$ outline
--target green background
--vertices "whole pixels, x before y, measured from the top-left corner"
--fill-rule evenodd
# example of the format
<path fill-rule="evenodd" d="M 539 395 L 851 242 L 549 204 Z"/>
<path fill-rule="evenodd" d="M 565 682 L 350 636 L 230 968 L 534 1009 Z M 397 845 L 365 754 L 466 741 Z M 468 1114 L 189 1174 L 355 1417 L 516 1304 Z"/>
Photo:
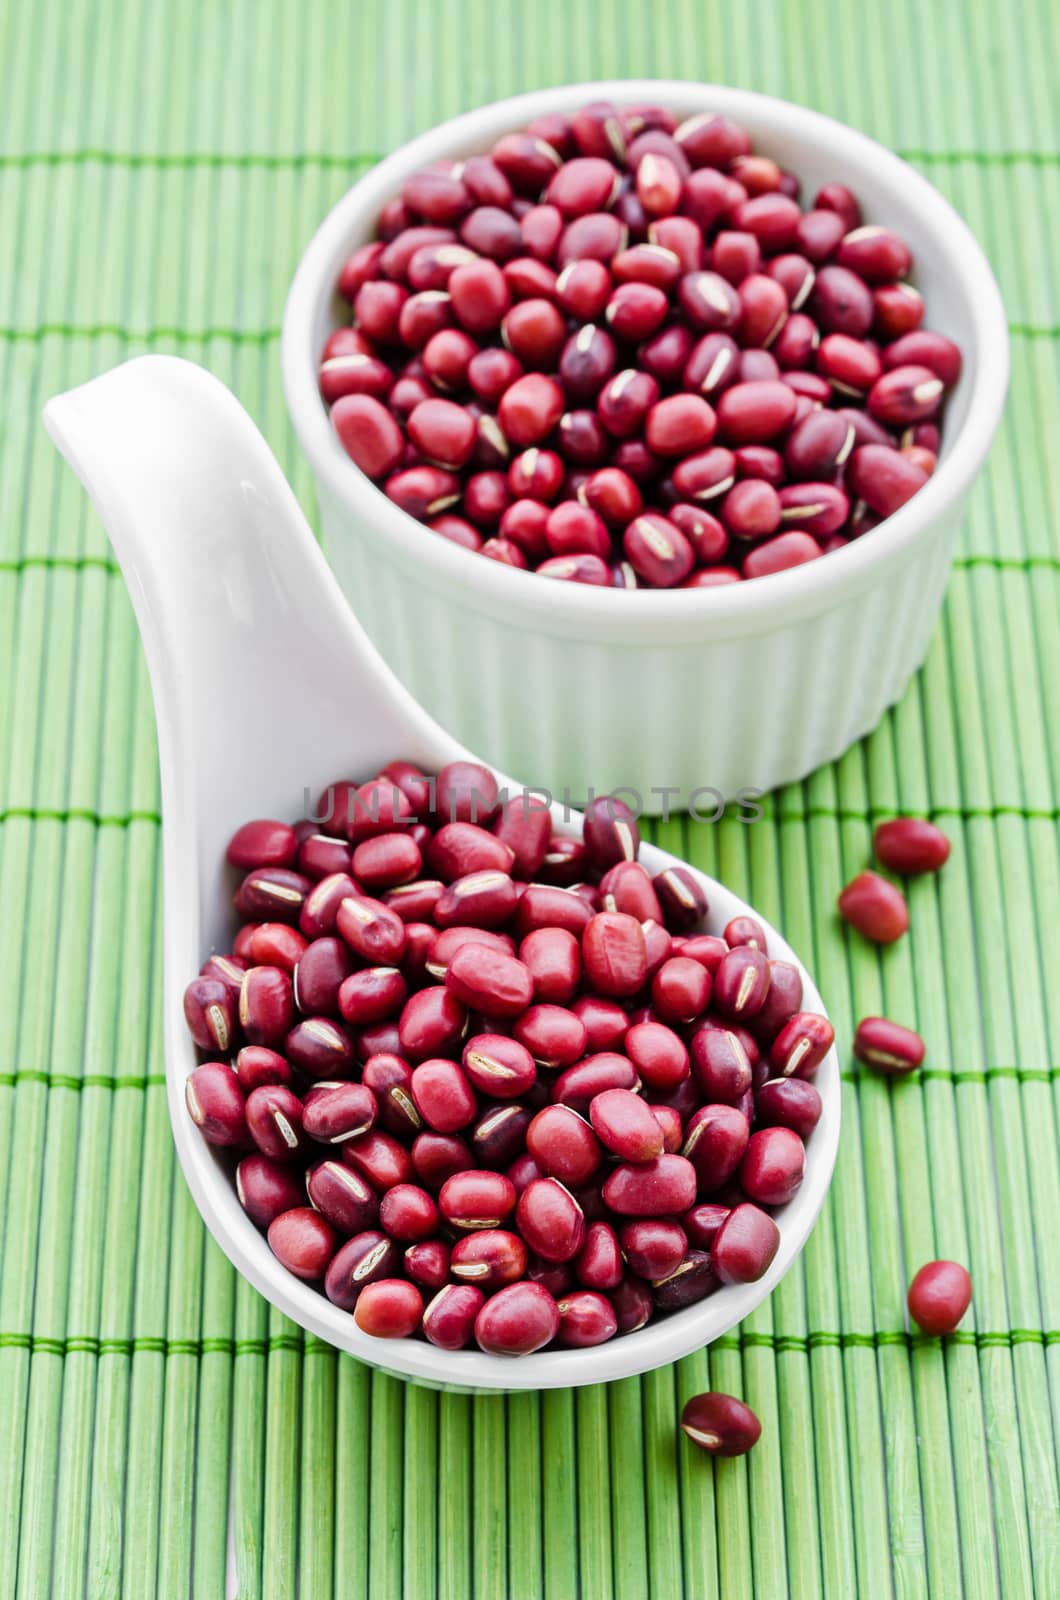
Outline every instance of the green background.
<path fill-rule="evenodd" d="M 1060 939 L 1057 801 L 1060 713 L 1059 352 L 1060 164 L 1056 46 L 1047 0 L 850 3 L 439 0 L 162 0 L 4 0 L 0 15 L 0 1596 L 143 1600 L 224 1594 L 229 1483 L 240 1597 L 591 1598 L 1060 1596 L 1056 1506 L 1060 1375 L 1058 1068 Z M 443 1397 L 369 1373 L 270 1312 L 209 1243 L 176 1170 L 166 1114 L 160 1034 L 160 839 L 152 706 L 130 609 L 100 527 L 38 422 L 45 397 L 144 349 L 178 351 L 220 374 L 264 427 L 308 507 L 313 500 L 283 412 L 276 343 L 286 283 L 310 230 L 367 162 L 438 119 L 521 88 L 605 75 L 695 76 L 786 95 L 844 119 L 902 152 L 950 197 L 981 238 L 1001 279 L 1013 335 L 1013 387 L 1001 437 L 973 499 L 945 612 L 925 669 L 881 729 L 839 763 L 775 797 L 764 823 L 659 831 L 779 922 L 817 975 L 847 1048 L 856 1016 L 884 1009 L 927 1037 L 929 1068 L 902 1085 L 846 1073 L 843 1145 L 831 1197 L 803 1258 L 764 1308 L 710 1350 L 638 1381 L 519 1399 Z M 944 875 L 912 886 L 912 935 L 883 957 L 839 930 L 834 893 L 866 861 L 872 820 L 900 808 L 939 816 L 955 846 Z M 674 1436 L 680 1402 L 709 1383 L 745 1396 L 763 1418 L 763 1441 L 747 1460 L 714 1465 Z M 902 1299 L 910 1268 L 939 1253 L 967 1260 L 976 1285 L 973 1312 L 945 1345 L 908 1336 Z"/>

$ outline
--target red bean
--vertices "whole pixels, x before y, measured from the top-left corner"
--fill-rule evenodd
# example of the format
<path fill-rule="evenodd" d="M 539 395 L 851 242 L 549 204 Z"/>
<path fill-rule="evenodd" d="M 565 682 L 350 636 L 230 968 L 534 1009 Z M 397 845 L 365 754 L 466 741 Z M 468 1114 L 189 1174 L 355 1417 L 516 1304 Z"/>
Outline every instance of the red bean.
<path fill-rule="evenodd" d="M 887 870 L 907 876 L 941 869 L 950 855 L 950 841 L 938 827 L 924 819 L 904 817 L 881 823 L 875 829 L 873 843 L 875 857 Z"/>
<path fill-rule="evenodd" d="M 346 1142 L 342 1147 L 342 1159 L 365 1177 L 380 1194 L 398 1184 L 410 1182 L 413 1174 L 412 1162 L 404 1146 L 394 1138 L 377 1127 L 368 1133 Z"/>
<path fill-rule="evenodd" d="M 805 1141 L 819 1120 L 822 1110 L 821 1098 L 814 1085 L 801 1078 L 789 1077 L 769 1080 L 762 1084 L 755 1096 L 755 1119 L 760 1126 L 790 1128 Z"/>
<path fill-rule="evenodd" d="M 955 1332 L 971 1301 L 972 1285 L 967 1269 L 954 1261 L 940 1260 L 931 1262 L 920 1268 L 908 1288 L 908 1306 L 910 1315 L 924 1333 L 934 1337 Z"/>
<path fill-rule="evenodd" d="M 904 898 L 897 888 L 872 871 L 865 871 L 852 880 L 839 896 L 838 905 L 841 916 L 866 938 L 879 943 L 892 943 L 905 933 L 909 924 L 908 908 Z"/>
<path fill-rule="evenodd" d="M 337 1246 L 337 1236 L 328 1221 L 312 1208 L 301 1206 L 280 1214 L 268 1226 L 268 1242 L 273 1252 L 285 1267 L 296 1276 L 307 1281 L 322 1279 Z"/>
<path fill-rule="evenodd" d="M 441 1349 L 453 1351 L 465 1348 L 470 1342 L 473 1335 L 475 1321 L 485 1302 L 485 1296 L 480 1288 L 474 1285 L 449 1283 L 441 1287 L 427 1306 L 422 1317 L 422 1330 L 429 1342 Z"/>
<path fill-rule="evenodd" d="M 681 1155 L 661 1154 L 654 1159 L 636 1164 L 624 1163 L 615 1168 L 604 1184 L 604 1201 L 611 1209 L 621 1215 L 639 1217 L 671 1216 L 686 1210 L 694 1203 L 696 1190 L 696 1174 L 691 1162 Z"/>
<path fill-rule="evenodd" d="M 469 1041 L 463 1050 L 462 1063 L 464 1073 L 478 1092 L 500 1099 L 517 1099 L 527 1093 L 536 1082 L 536 1069 L 529 1051 L 515 1039 L 504 1035 L 480 1032 Z"/>
<path fill-rule="evenodd" d="M 368 1284 L 360 1293 L 354 1309 L 354 1318 L 362 1332 L 377 1338 L 391 1338 L 408 1337 L 419 1327 L 423 1312 L 423 1297 L 416 1285 L 400 1279 L 383 1279 Z"/>
<path fill-rule="evenodd" d="M 889 1075 L 903 1075 L 914 1071 L 922 1064 L 925 1053 L 924 1041 L 912 1030 L 881 1017 L 869 1017 L 861 1020 L 856 1029 L 853 1050 L 855 1057 L 864 1064 Z"/>
<path fill-rule="evenodd" d="M 664 1219 L 646 1218 L 624 1223 L 618 1233 L 623 1255 L 630 1269 L 643 1278 L 653 1281 L 669 1277 L 681 1264 L 688 1252 L 688 1238 L 678 1223 Z"/>
<path fill-rule="evenodd" d="M 587 977 L 597 993 L 606 996 L 633 996 L 643 985 L 647 975 L 647 954 L 643 929 L 635 919 L 624 914 L 603 912 L 592 917 L 585 929 L 582 940 L 582 954 Z"/>
<path fill-rule="evenodd" d="M 338 1161 L 324 1161 L 311 1168 L 306 1180 L 308 1195 L 314 1207 L 340 1232 L 346 1235 L 357 1234 L 376 1223 L 380 1209 L 378 1196 L 362 1176 Z"/>
<path fill-rule="evenodd" d="M 635 862 L 640 846 L 640 835 L 634 812 L 617 794 L 594 798 L 585 809 L 582 829 L 588 865 L 597 869 L 610 869 L 624 863 Z"/>
<path fill-rule="evenodd" d="M 883 367 L 888 370 L 912 366 L 931 370 L 947 389 L 955 385 L 960 378 L 962 367 L 962 356 L 958 346 L 943 335 L 914 328 L 895 339 L 883 349 Z M 877 291 L 877 316 L 880 295 L 884 291 Z M 900 286 L 909 291 L 909 286 Z"/>
<path fill-rule="evenodd" d="M 717 416 L 719 429 L 730 445 L 768 442 L 783 432 L 793 420 L 795 409 L 795 397 L 790 389 L 779 381 L 739 383 L 724 391 L 717 402 Z"/>
<path fill-rule="evenodd" d="M 748 1199 L 762 1205 L 776 1206 L 784 1204 L 793 1197 L 802 1183 L 805 1167 L 805 1150 L 800 1135 L 787 1126 L 774 1126 L 752 1133 L 739 1168 L 739 1183 Z"/>
<path fill-rule="evenodd" d="M 706 448 L 712 441 L 716 429 L 715 413 L 705 400 L 695 395 L 675 395 L 659 401 L 649 410 L 645 423 L 645 438 L 649 448 L 657 455 L 683 457 Z"/>
<path fill-rule="evenodd" d="M 672 587 L 683 582 L 693 568 L 694 558 L 692 546 L 675 524 L 658 513 L 646 512 L 634 519 L 625 530 L 623 543 L 626 555 L 638 577 L 657 587 Z"/>
<path fill-rule="evenodd" d="M 942 400 L 944 386 L 942 380 L 926 366 L 907 365 L 893 368 L 877 378 L 869 391 L 867 403 L 870 415 L 885 425 L 894 428 L 903 428 L 919 422 L 927 421 L 936 415 Z"/>
<path fill-rule="evenodd" d="M 685 275 L 680 281 L 679 294 L 680 305 L 685 318 L 692 327 L 702 332 L 731 331 L 738 327 L 741 311 L 739 298 L 729 281 L 716 272 L 701 271 Z"/>
<path fill-rule="evenodd" d="M 516 1356 L 530 1354 L 550 1342 L 559 1332 L 561 1317 L 555 1299 L 541 1285 L 530 1282 L 513 1284 L 493 1295 L 479 1311 L 474 1327 L 475 1338 L 482 1349 L 490 1354 Z"/>
<path fill-rule="evenodd" d="M 743 1283 L 756 1281 L 763 1276 L 773 1261 L 780 1243 L 780 1232 L 774 1219 L 750 1202 L 738 1205 L 730 1212 L 716 1235 L 711 1251 L 711 1262 L 722 1283 Z"/>
<path fill-rule="evenodd" d="M 637 1163 L 652 1160 L 663 1154 L 664 1142 L 662 1129 L 643 1100 L 629 1090 L 618 1088 L 604 1091 L 593 1098 L 589 1106 L 589 1114 L 593 1129 L 609 1152 L 621 1161 Z"/>
<path fill-rule="evenodd" d="M 614 1229 L 608 1222 L 592 1222 L 587 1229 L 584 1243 L 574 1261 L 575 1271 L 579 1282 L 588 1289 L 603 1291 L 617 1289 L 623 1278 L 623 1261 L 618 1239 Z"/>
<path fill-rule="evenodd" d="M 269 820 L 256 820 L 242 825 L 232 836 L 226 849 L 226 858 L 230 864 L 246 872 L 258 867 L 292 867 L 297 854 L 298 844 L 294 829 L 281 821 Z"/>
<path fill-rule="evenodd" d="M 889 516 L 902 507 L 928 480 L 928 474 L 919 466 L 892 448 L 874 444 L 867 444 L 855 449 L 851 457 L 848 478 L 852 491 L 880 516 Z"/>
<path fill-rule="evenodd" d="M 571 1260 L 578 1254 L 585 1240 L 586 1224 L 581 1207 L 562 1183 L 551 1177 L 544 1177 L 532 1181 L 520 1194 L 516 1211 L 518 1227 L 528 1246 L 547 1262 L 563 1262 Z"/>
<path fill-rule="evenodd" d="M 487 1016 L 504 1018 L 519 1016 L 530 1004 L 535 989 L 531 972 L 521 962 L 498 951 L 489 950 L 480 945 L 466 945 L 450 959 L 445 978 L 446 986 L 463 1004 Z"/>
<path fill-rule="evenodd" d="M 270 1083 L 291 1083 L 290 1063 L 274 1050 L 267 1050 L 265 1045 L 244 1045 L 235 1061 L 235 1077 L 239 1078 L 240 1088 L 248 1094 Z"/>
<path fill-rule="evenodd" d="M 692 1166 L 699 1189 L 705 1193 L 714 1193 L 736 1173 L 748 1145 L 749 1133 L 747 1118 L 735 1106 L 723 1104 L 702 1105 L 688 1121 L 682 1155 Z"/>

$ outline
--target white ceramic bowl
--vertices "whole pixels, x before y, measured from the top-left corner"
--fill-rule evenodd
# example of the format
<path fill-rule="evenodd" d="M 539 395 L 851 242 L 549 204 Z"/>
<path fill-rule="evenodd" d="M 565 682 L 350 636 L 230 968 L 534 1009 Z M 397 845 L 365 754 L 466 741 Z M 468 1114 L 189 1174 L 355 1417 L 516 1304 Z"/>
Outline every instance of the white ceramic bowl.
<path fill-rule="evenodd" d="M 252 815 L 295 816 L 338 775 L 370 774 L 398 754 L 430 771 L 466 753 L 412 701 L 385 666 L 351 614 L 272 455 L 244 411 L 218 381 L 188 362 L 155 356 L 139 358 L 49 403 L 45 416 L 50 432 L 93 494 L 129 585 L 151 676 L 158 728 L 164 821 L 164 957 L 167 1093 L 178 1156 L 192 1195 L 212 1235 L 239 1271 L 270 1301 L 304 1328 L 369 1364 L 439 1388 L 532 1390 L 625 1378 L 676 1359 L 711 1342 L 756 1308 L 796 1259 L 824 1201 L 834 1168 L 840 1126 L 840 1077 L 834 1047 L 817 1072 L 823 1115 L 808 1141 L 806 1178 L 794 1199 L 776 1213 L 782 1240 L 775 1260 L 760 1282 L 723 1288 L 697 1305 L 595 1349 L 546 1351 L 518 1361 L 469 1350 L 448 1354 L 420 1340 L 376 1340 L 362 1333 L 352 1317 L 283 1268 L 238 1202 L 229 1161 L 206 1143 L 186 1112 L 184 1086 L 198 1059 L 181 1011 L 184 987 L 209 951 L 231 947 L 233 875 L 224 866 L 225 845 L 236 827 Z M 749 907 L 722 886 L 700 875 L 710 906 L 709 927 L 716 930 Z M 800 965 L 806 1010 L 826 1009 L 808 974 L 768 924 L 770 953 Z M 647 846 L 640 857 L 653 875 L 674 858 Z M 577 828 L 580 819 L 565 821 L 557 810 L 556 827 Z"/>
<path fill-rule="evenodd" d="M 395 152 L 355 184 L 325 219 L 302 259 L 289 293 L 282 342 L 284 382 L 293 424 L 314 471 L 330 561 L 384 657 L 425 707 L 464 742 L 515 777 L 584 799 L 588 790 L 633 786 L 653 813 L 662 807 L 652 788 L 712 786 L 728 797 L 798 779 L 872 729 L 921 663 L 940 608 L 966 492 L 983 463 L 1001 413 L 1008 377 L 1008 336 L 1000 293 L 980 247 L 960 217 L 926 180 L 881 145 L 822 115 L 773 98 L 713 85 L 649 80 L 585 84 L 542 91 L 489 105 L 431 130 Z M 354 247 L 373 237 L 379 212 L 413 171 L 432 162 L 487 150 L 500 135 L 540 115 L 603 97 L 622 104 L 660 102 L 682 114 L 721 111 L 748 127 L 757 148 L 798 173 L 809 195 L 824 181 L 843 181 L 860 197 L 867 220 L 887 221 L 910 243 L 930 325 L 960 343 L 965 373 L 948 403 L 941 460 L 931 482 L 883 526 L 827 559 L 741 586 L 702 591 L 617 592 L 544 580 L 479 558 L 435 536 L 392 504 L 351 462 L 335 436 L 317 389 L 318 356 L 329 333 L 349 316 L 332 291 L 342 262 Z"/>

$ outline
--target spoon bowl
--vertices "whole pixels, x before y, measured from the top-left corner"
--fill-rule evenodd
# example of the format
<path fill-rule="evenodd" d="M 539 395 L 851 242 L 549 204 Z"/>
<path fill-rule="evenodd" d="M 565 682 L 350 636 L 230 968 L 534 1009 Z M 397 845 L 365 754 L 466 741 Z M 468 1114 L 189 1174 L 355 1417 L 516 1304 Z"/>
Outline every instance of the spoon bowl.
<path fill-rule="evenodd" d="M 198 1059 L 183 1019 L 182 990 L 210 952 L 230 949 L 234 920 L 225 846 L 237 826 L 251 816 L 301 817 L 326 786 L 340 777 L 368 778 L 397 756 L 432 771 L 457 758 L 475 759 L 428 716 L 388 670 L 346 602 L 274 457 L 242 407 L 221 383 L 192 362 L 147 355 L 48 402 L 44 424 L 99 509 L 128 585 L 145 649 L 156 709 L 164 822 L 164 1030 L 168 1103 L 180 1165 L 206 1225 L 233 1264 L 268 1300 L 308 1331 L 373 1366 L 434 1387 L 466 1391 L 536 1390 L 623 1378 L 672 1361 L 713 1341 L 752 1311 L 771 1291 L 801 1251 L 822 1204 L 834 1169 L 840 1122 L 840 1075 L 834 1047 L 817 1072 L 823 1114 L 807 1145 L 806 1178 L 796 1197 L 776 1213 L 782 1241 L 769 1271 L 757 1283 L 723 1288 L 694 1306 L 594 1349 L 550 1349 L 517 1361 L 470 1350 L 448 1353 L 416 1339 L 380 1341 L 362 1333 L 352 1317 L 284 1269 L 237 1201 L 230 1160 L 206 1143 L 186 1112 L 183 1088 Z M 710 908 L 703 931 L 716 931 L 752 907 L 698 871 Z M 779 934 L 764 922 L 771 956 L 792 962 L 802 975 L 805 1008 L 825 1012 L 812 979 Z M 653 876 L 677 860 L 655 846 L 643 845 L 640 858 Z M 580 835 L 581 815 L 553 806 L 554 831 Z M 500 788 L 519 794 L 522 786 L 496 773 Z"/>

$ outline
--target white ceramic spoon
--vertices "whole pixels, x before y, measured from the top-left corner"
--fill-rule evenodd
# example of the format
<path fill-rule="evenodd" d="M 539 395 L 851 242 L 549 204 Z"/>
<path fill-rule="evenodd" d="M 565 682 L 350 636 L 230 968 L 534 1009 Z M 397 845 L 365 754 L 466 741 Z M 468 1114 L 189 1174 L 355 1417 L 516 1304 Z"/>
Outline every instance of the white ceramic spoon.
<path fill-rule="evenodd" d="M 203 369 L 176 358 L 147 355 L 49 401 L 44 414 L 49 433 L 85 484 L 102 517 L 131 593 L 152 681 L 159 741 L 164 831 L 164 1026 L 169 1104 L 179 1160 L 204 1222 L 233 1263 L 269 1300 L 306 1329 L 363 1360 L 421 1382 L 460 1389 L 532 1390 L 622 1378 L 670 1362 L 719 1337 L 761 1302 L 796 1258 L 822 1205 L 833 1171 L 840 1124 L 840 1076 L 834 1049 L 817 1073 L 824 1113 L 809 1142 L 806 1178 L 796 1198 L 777 1214 L 782 1242 L 772 1266 L 759 1283 L 723 1289 L 697 1305 L 595 1349 L 545 1351 L 516 1362 L 470 1350 L 449 1354 L 419 1340 L 378 1341 L 361 1333 L 352 1317 L 283 1269 L 238 1203 L 229 1167 L 201 1137 L 184 1108 L 184 1083 L 197 1058 L 183 1021 L 182 991 L 209 951 L 229 948 L 235 923 L 224 846 L 237 825 L 253 816 L 304 816 L 306 800 L 340 777 L 368 777 L 395 756 L 410 759 L 429 772 L 466 753 L 416 704 L 385 665 L 348 606 L 269 447 L 231 393 Z M 716 931 L 749 906 L 700 873 L 710 907 L 706 927 Z M 825 1011 L 813 982 L 784 941 L 766 924 L 771 954 L 796 963 L 803 975 L 805 1010 Z M 640 857 L 653 875 L 675 859 L 646 845 Z M 579 832 L 581 819 L 556 809 L 556 831 Z"/>

